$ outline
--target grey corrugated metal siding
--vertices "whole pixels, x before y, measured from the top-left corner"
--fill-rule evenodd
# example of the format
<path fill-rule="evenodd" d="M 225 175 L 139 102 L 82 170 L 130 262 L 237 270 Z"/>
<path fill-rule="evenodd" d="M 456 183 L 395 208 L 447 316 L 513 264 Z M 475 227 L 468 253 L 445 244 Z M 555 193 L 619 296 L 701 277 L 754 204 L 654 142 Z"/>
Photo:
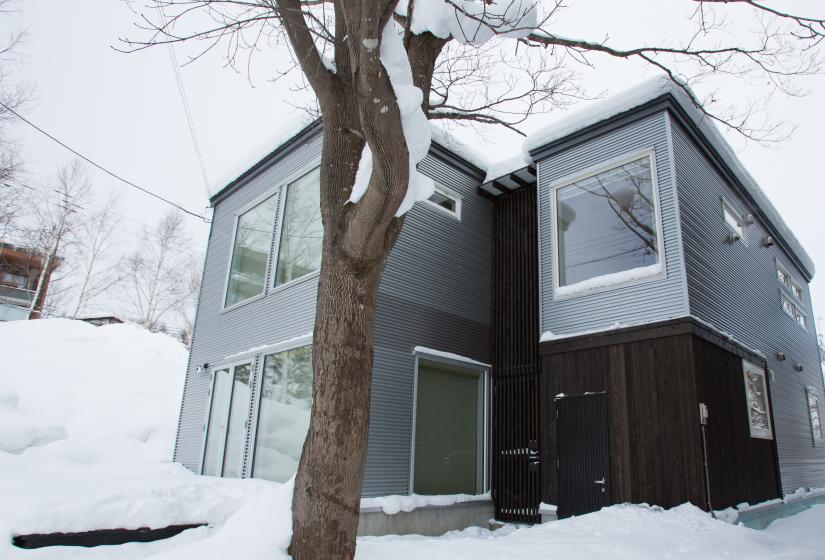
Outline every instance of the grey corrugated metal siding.
<path fill-rule="evenodd" d="M 628 325 L 647 323 L 687 314 L 687 296 L 685 288 L 678 219 L 678 215 L 665 112 L 661 112 L 563 151 L 538 162 L 539 202 L 540 284 L 541 329 L 558 335 L 609 327 L 617 322 Z M 552 214 L 551 186 L 558 180 L 609 160 L 650 147 L 654 148 L 661 211 L 666 269 L 664 278 L 577 296 L 558 301 L 553 300 L 553 277 L 554 257 L 551 253 L 555 218 Z"/>
<path fill-rule="evenodd" d="M 809 291 L 803 275 L 779 246 L 765 247 L 761 241 L 767 231 L 759 221 L 746 227 L 747 245 L 724 241 L 730 231 L 724 222 L 721 197 L 725 198 L 742 216 L 751 213 L 740 196 L 725 182 L 680 126 L 673 123 L 674 156 L 681 212 L 690 309 L 692 314 L 731 334 L 743 343 L 764 353 L 772 370 L 771 393 L 783 491 L 788 492 L 801 486 L 825 486 L 825 447 L 813 447 L 805 391 L 806 386 L 816 386 L 821 408 L 825 407 L 822 379 Z M 783 312 L 776 272 L 777 259 L 803 288 L 803 310 L 808 316 L 808 329 L 804 330 Z M 784 352 L 788 359 L 780 362 L 775 358 L 776 352 Z M 795 372 L 794 362 L 802 364 L 804 371 Z"/>
<path fill-rule="evenodd" d="M 408 214 L 406 224 L 389 258 L 379 292 L 375 332 L 375 355 L 368 457 L 363 494 L 367 496 L 408 493 L 413 406 L 414 346 L 424 346 L 489 362 L 492 204 L 475 192 L 481 179 L 457 170 L 440 159 L 429 156 L 420 166 L 423 172 L 463 196 L 461 222 L 427 204 L 417 204 Z M 269 190 L 277 187 L 290 175 L 320 162 L 321 141 L 319 136 L 220 200 L 215 209 L 195 327 L 175 457 L 190 469 L 198 470 L 207 408 L 208 376 L 194 373 L 196 365 L 217 364 L 225 357 L 257 346 L 272 344 L 310 332 L 313 325 L 317 287 L 317 276 L 226 312 L 221 311 L 236 213 Z"/>

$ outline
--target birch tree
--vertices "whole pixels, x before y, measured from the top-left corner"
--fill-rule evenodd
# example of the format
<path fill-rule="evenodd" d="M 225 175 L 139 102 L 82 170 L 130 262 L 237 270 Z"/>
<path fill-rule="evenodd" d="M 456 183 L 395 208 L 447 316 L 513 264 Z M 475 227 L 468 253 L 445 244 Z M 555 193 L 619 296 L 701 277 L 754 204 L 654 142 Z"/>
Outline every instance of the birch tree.
<path fill-rule="evenodd" d="M 324 237 L 313 340 L 314 398 L 309 429 L 298 468 L 293 499 L 293 536 L 289 551 L 295 559 L 353 559 L 368 435 L 376 295 L 387 258 L 403 226 L 406 210 L 433 192 L 433 182 L 416 170 L 431 144 L 429 119 L 517 127 L 529 115 L 570 102 L 582 94 L 576 82 L 577 68 L 588 68 L 605 58 L 640 61 L 673 80 L 707 116 L 752 138 L 769 141 L 783 136 L 776 124 L 762 119 L 754 107 L 728 107 L 696 95 L 688 85 L 720 74 L 764 81 L 776 91 L 793 95 L 800 93 L 795 78 L 820 71 L 825 15 L 786 12 L 754 0 L 684 0 L 694 32 L 661 45 L 617 46 L 608 39 L 571 39 L 560 24 L 561 1 L 541 4 L 525 0 L 147 0 L 152 10 L 139 17 L 146 38 L 126 43 L 125 50 L 199 40 L 204 52 L 223 47 L 230 65 L 244 52 L 286 45 L 298 72 L 311 89 L 324 122 L 320 188 Z M 730 22 L 753 22 L 747 35 L 729 33 Z M 164 10 L 165 18 L 154 19 L 155 9 Z"/>
<path fill-rule="evenodd" d="M 118 207 L 118 199 L 111 195 L 100 208 L 88 207 L 92 210 L 86 214 L 83 221 L 75 233 L 76 247 L 75 256 L 78 266 L 79 278 L 75 289 L 74 302 L 69 312 L 70 316 L 76 319 L 88 311 L 94 300 L 105 294 L 118 284 L 125 276 L 114 253 L 119 244 L 117 233 L 122 219 Z"/>
<path fill-rule="evenodd" d="M 176 309 L 191 296 L 195 288 L 189 280 L 189 274 L 194 265 L 191 247 L 191 241 L 185 231 L 182 216 L 179 212 L 172 210 L 166 214 L 151 228 L 145 228 L 138 249 L 128 256 L 121 265 L 126 278 L 123 288 L 123 292 L 133 317 L 142 326 L 152 331 L 162 327 L 161 321 L 167 314 Z"/>

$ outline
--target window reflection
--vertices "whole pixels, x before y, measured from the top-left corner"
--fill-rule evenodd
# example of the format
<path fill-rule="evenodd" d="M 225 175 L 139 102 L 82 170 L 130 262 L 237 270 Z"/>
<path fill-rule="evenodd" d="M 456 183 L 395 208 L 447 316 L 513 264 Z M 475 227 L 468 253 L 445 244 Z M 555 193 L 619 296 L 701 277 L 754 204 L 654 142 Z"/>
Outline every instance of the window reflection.
<path fill-rule="evenodd" d="M 272 239 L 276 200 L 274 195 L 238 217 L 228 283 L 225 305 L 230 306 L 260 294 L 264 289 L 269 250 Z"/>
<path fill-rule="evenodd" d="M 652 265 L 659 262 L 654 196 L 650 158 L 646 156 L 558 189 L 557 194 L 557 209 L 559 286 L 566 286 L 600 276 Z"/>
<path fill-rule="evenodd" d="M 312 399 L 312 345 L 294 349 L 266 356 L 264 362 L 253 468 L 253 477 L 282 482 L 288 480 L 296 471 L 308 429 Z"/>
<path fill-rule="evenodd" d="M 320 269 L 323 231 L 320 209 L 320 172 L 317 168 L 300 179 L 289 185 L 286 196 L 286 203 L 281 231 L 275 286 L 283 284 Z"/>

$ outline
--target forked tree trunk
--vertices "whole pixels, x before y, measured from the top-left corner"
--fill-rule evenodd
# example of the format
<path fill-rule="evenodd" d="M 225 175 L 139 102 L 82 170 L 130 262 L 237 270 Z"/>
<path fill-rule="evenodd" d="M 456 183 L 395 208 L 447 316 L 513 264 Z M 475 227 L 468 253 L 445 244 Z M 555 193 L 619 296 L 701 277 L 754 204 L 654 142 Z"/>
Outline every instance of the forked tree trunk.
<path fill-rule="evenodd" d="M 293 536 L 289 551 L 295 560 L 351 560 L 354 556 L 368 437 L 373 357 L 373 329 L 378 288 L 388 255 L 400 231 L 403 219 L 396 219 L 363 235 L 363 230 L 353 223 L 353 205 L 344 204 L 354 179 L 353 157 L 356 162 L 364 143 L 336 120 L 330 119 L 325 124 L 321 176 L 322 209 L 325 229 L 313 340 L 314 398 L 309 427 L 297 473 L 293 498 Z M 353 231 L 360 231 L 355 237 L 363 242 L 353 246 Z M 346 121 L 346 113 L 341 111 L 340 120 Z"/>

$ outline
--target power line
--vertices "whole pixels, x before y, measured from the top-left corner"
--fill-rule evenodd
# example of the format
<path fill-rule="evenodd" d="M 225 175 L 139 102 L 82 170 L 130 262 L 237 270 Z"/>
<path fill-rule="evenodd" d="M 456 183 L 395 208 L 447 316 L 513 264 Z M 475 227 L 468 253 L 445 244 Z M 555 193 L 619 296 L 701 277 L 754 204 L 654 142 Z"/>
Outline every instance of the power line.
<path fill-rule="evenodd" d="M 185 115 L 196 155 L 200 168 L 207 196 L 211 195 L 205 164 L 191 113 L 180 70 L 172 42 L 167 42 L 167 46 L 178 89 L 183 106 Z M 160 15 L 163 30 L 167 27 L 168 22 L 162 6 L 158 5 L 157 8 Z"/>
<path fill-rule="evenodd" d="M 100 170 L 114 178 L 140 191 L 166 203 L 189 215 L 199 218 L 205 222 L 209 222 L 208 218 L 204 216 L 189 210 L 178 204 L 136 184 L 128 180 L 105 168 L 77 151 L 21 115 L 5 104 L 0 101 L 0 105 L 22 121 L 75 155 Z"/>

